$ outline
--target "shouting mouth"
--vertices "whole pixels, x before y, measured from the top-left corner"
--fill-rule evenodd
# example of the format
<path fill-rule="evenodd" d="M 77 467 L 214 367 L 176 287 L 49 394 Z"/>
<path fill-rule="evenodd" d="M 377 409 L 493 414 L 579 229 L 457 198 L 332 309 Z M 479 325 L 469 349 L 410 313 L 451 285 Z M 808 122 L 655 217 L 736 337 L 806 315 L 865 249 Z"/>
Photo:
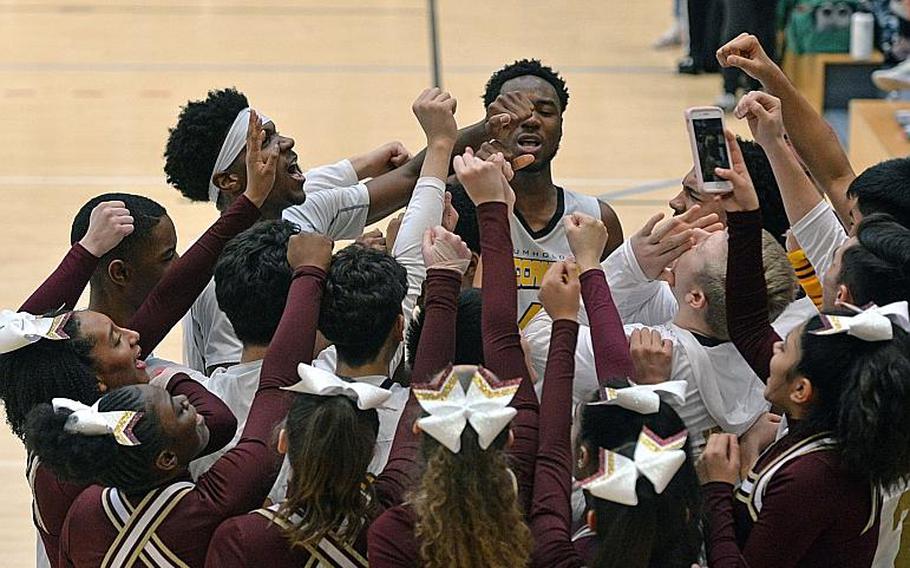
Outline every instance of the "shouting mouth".
<path fill-rule="evenodd" d="M 535 154 L 540 151 L 542 145 L 542 141 L 541 137 L 535 134 L 522 134 L 517 137 L 516 142 L 518 148 L 525 154 Z"/>
<path fill-rule="evenodd" d="M 306 179 L 299 166 L 297 161 L 297 157 L 294 156 L 288 166 L 287 171 L 290 177 L 296 181 L 302 184 L 304 183 Z"/>

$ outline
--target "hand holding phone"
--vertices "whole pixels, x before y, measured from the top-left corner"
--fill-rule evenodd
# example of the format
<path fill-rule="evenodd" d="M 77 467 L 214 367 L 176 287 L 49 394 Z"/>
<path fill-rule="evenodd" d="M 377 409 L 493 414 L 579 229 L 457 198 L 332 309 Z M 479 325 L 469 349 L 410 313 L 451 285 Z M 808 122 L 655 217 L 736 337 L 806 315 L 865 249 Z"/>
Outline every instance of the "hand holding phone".
<path fill-rule="evenodd" d="M 730 152 L 724 133 L 725 129 L 723 110 L 718 107 L 695 107 L 687 110 L 685 114 L 691 145 L 699 189 L 706 193 L 727 193 L 733 190 L 732 184 L 716 175 L 715 168 L 731 169 Z"/>

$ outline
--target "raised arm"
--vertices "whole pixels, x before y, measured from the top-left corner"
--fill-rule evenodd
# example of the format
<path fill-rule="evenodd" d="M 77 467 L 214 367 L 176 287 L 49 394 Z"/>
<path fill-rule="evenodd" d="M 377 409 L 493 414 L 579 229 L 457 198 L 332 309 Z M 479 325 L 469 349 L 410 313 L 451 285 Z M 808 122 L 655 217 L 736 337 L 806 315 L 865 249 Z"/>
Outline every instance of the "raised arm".
<path fill-rule="evenodd" d="M 429 268 L 426 282 L 425 321 L 418 347 L 412 376 L 412 386 L 428 381 L 438 372 L 450 364 L 455 352 L 455 326 L 457 311 L 457 299 L 461 285 L 462 271 L 445 268 L 434 268 L 428 261 Z M 416 398 L 411 394 L 399 421 L 387 464 L 375 482 L 376 491 L 381 504 L 387 509 L 403 502 L 407 491 L 414 485 L 419 441 L 413 429 L 414 422 L 420 416 L 421 410 Z M 465 268 L 470 259 L 470 253 L 462 242 L 465 260 Z M 451 237 L 451 242 L 460 242 L 457 236 L 449 233 L 445 238 Z M 430 248 L 442 249 L 435 240 Z"/>
<path fill-rule="evenodd" d="M 726 132 L 730 148 L 733 170 L 718 170 L 718 174 L 733 183 L 734 189 L 731 195 L 723 201 L 727 211 L 728 239 L 726 286 L 726 303 L 728 328 L 731 339 L 743 357 L 762 381 L 767 381 L 774 344 L 780 339 L 770 324 L 767 305 L 767 296 L 762 257 L 761 213 L 756 195 L 735 139 L 731 133 Z"/>
<path fill-rule="evenodd" d="M 833 129 L 812 107 L 781 70 L 767 55 L 755 36 L 744 33 L 721 47 L 717 53 L 717 59 L 723 67 L 737 67 L 762 83 L 765 90 L 781 100 L 783 111 L 783 122 L 791 142 L 815 179 L 829 197 L 843 223 L 849 227 L 853 200 L 847 197 L 847 191 L 856 175 Z"/>
<path fill-rule="evenodd" d="M 278 151 L 278 146 L 274 145 L 265 153 L 260 150 L 266 135 L 256 111 L 251 111 L 247 139 L 246 163 L 248 183 L 244 192 L 231 206 L 170 269 L 154 288 L 128 324 L 130 328 L 140 333 L 142 357 L 147 357 L 190 308 L 211 279 L 219 255 L 229 240 L 255 223 L 260 218 L 260 209 L 271 191 L 275 179 Z"/>
<path fill-rule="evenodd" d="M 84 237 L 72 246 L 65 257 L 54 271 L 18 310 L 38 315 L 61 309 L 73 310 L 96 268 L 100 258 L 116 247 L 122 240 L 134 231 L 133 218 L 122 201 L 106 201 L 98 204 L 90 214 L 89 226 Z"/>
<path fill-rule="evenodd" d="M 576 267 L 564 263 L 556 263 L 545 276 L 541 291 L 541 299 L 548 313 L 553 317 L 552 334 L 542 395 L 541 406 L 544 411 L 541 418 L 539 445 L 535 468 L 533 499 L 529 520 L 535 543 L 532 559 L 532 566 L 551 567 L 581 567 L 583 563 L 575 551 L 571 539 L 572 450 L 571 443 L 572 399 L 576 339 L 578 331 L 577 319 L 579 284 Z"/>
<path fill-rule="evenodd" d="M 450 157 L 457 133 L 457 127 L 454 116 L 456 100 L 437 89 L 425 89 L 411 107 L 427 136 L 427 149 L 421 172 L 403 219 L 391 254 L 406 270 L 408 277 L 408 290 L 403 306 L 405 314 L 410 314 L 417 302 L 426 274 L 426 270 L 421 251 L 424 233 L 441 223 L 445 200 L 445 181 Z"/>
<path fill-rule="evenodd" d="M 774 96 L 760 91 L 753 91 L 744 96 L 735 109 L 736 116 L 747 120 L 756 142 L 762 146 L 772 167 L 778 185 L 789 222 L 792 225 L 804 217 L 822 201 L 822 197 L 805 173 L 787 142 L 783 125 L 781 100 Z"/>
<path fill-rule="evenodd" d="M 221 457 L 197 482 L 197 489 L 203 497 L 218 505 L 225 516 L 240 514 L 261 505 L 278 475 L 281 460 L 273 442 L 275 426 L 286 416 L 293 398 L 292 394 L 281 389 L 298 381 L 297 366 L 299 362 L 311 363 L 321 297 L 331 256 L 331 242 L 319 235 L 301 234 L 291 238 L 288 247 L 288 260 L 295 270 L 284 313 L 263 362 L 258 390 L 253 401 L 243 433 L 237 445 Z"/>
<path fill-rule="evenodd" d="M 583 214 L 576 213 L 565 217 L 564 222 L 570 247 L 576 259 L 580 273 L 581 291 L 591 331 L 594 356 L 598 382 L 602 384 L 612 378 L 634 378 L 635 372 L 622 322 L 615 305 L 600 262 L 600 253 L 608 240 L 607 230 L 603 222 Z"/>
<path fill-rule="evenodd" d="M 477 207 L 483 265 L 482 286 L 484 291 L 481 323 L 486 367 L 503 380 L 523 379 L 511 404 L 518 412 L 513 422 L 514 443 L 510 449 L 510 457 L 518 482 L 520 499 L 526 511 L 530 507 L 534 464 L 537 448 L 538 403 L 526 364 L 517 323 L 517 281 L 515 275 L 509 224 L 509 202 L 514 203 L 514 195 L 505 176 L 511 176 L 511 169 L 500 153 L 482 161 L 468 151 L 462 156 L 455 156 L 454 165 L 458 178 Z"/>

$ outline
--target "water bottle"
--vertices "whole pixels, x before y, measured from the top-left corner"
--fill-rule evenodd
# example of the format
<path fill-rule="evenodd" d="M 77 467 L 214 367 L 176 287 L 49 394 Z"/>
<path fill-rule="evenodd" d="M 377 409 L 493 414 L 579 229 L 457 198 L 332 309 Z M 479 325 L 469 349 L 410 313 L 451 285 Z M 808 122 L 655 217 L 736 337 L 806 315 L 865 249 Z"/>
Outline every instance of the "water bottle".
<path fill-rule="evenodd" d="M 872 14 L 864 12 L 855 12 L 852 16 L 851 22 L 850 45 L 850 54 L 853 59 L 858 60 L 867 60 L 871 58 L 874 44 L 874 18 Z"/>

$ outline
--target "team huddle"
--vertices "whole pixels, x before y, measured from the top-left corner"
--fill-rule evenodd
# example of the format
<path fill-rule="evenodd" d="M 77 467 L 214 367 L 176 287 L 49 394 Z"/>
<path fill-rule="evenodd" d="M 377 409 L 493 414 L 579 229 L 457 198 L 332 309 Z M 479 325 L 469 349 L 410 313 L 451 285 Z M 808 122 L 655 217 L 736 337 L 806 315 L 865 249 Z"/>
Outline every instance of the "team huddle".
<path fill-rule="evenodd" d="M 27 448 L 39 566 L 563 567 L 671 567 L 896 566 L 910 558 L 904 527 L 910 476 L 910 158 L 886 161 L 856 176 L 832 131 L 751 36 L 744 33 L 717 51 L 719 63 L 745 71 L 764 87 L 743 97 L 733 114 L 748 122 L 754 142 L 723 132 L 730 165 L 712 172 L 732 190 L 706 193 L 702 172 L 690 171 L 669 207 L 626 236 L 610 206 L 556 185 L 551 172 L 570 95 L 559 73 L 535 60 L 518 61 L 497 71 L 485 86 L 485 119 L 458 129 L 455 98 L 438 88 L 423 90 L 411 107 L 426 136 L 426 148 L 413 156 L 399 142 L 303 172 L 292 139 L 236 89 L 215 90 L 183 107 L 164 150 L 166 180 L 188 199 L 213 203 L 219 218 L 179 257 L 175 227 L 164 207 L 147 197 L 121 193 L 98 195 L 76 212 L 67 256 L 18 310 L 0 310 L 0 392 L 8 423 Z M 182 321 L 185 360 L 173 363 L 154 354 L 166 334 Z M 383 233 L 364 229 L 404 208 Z M 89 305 L 76 309 L 87 285 Z"/>

